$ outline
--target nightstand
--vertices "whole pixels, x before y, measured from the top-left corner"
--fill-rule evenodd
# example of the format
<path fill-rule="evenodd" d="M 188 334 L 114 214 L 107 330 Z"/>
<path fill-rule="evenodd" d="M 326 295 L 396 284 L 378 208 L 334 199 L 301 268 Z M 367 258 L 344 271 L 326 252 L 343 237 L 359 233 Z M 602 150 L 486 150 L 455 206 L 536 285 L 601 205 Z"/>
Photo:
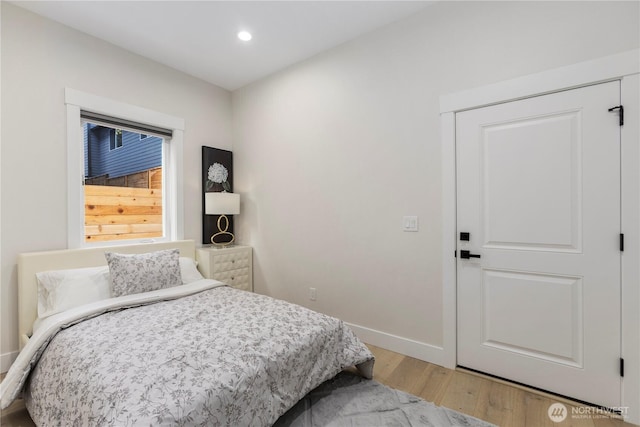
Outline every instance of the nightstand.
<path fill-rule="evenodd" d="M 253 292 L 252 267 L 252 248 L 248 246 L 233 246 L 220 248 L 214 247 L 205 247 L 196 249 L 196 259 L 198 263 L 198 270 L 202 273 L 205 278 L 217 280 L 224 282 L 232 287 Z"/>

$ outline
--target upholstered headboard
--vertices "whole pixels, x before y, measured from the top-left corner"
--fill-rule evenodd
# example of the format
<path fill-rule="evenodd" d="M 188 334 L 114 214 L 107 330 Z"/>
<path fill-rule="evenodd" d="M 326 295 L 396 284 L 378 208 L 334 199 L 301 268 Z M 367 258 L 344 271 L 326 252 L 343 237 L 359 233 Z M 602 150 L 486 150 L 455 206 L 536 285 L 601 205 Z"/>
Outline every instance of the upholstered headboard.
<path fill-rule="evenodd" d="M 37 284 L 36 273 L 44 271 L 91 267 L 106 265 L 105 252 L 129 253 L 143 253 L 172 248 L 179 248 L 181 256 L 195 258 L 195 243 L 191 240 L 180 241 L 94 248 L 61 250 L 27 253 L 19 254 L 18 259 L 18 308 L 19 312 L 18 329 L 20 344 L 20 348 L 25 346 L 32 332 L 33 325 L 37 317 L 38 288 Z"/>

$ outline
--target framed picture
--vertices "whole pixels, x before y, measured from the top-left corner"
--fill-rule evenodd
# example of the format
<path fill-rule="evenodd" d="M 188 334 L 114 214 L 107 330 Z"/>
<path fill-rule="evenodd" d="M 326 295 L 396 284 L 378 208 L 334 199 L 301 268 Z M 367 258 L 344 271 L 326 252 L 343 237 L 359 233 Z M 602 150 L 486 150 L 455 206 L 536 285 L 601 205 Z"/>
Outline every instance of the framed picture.
<path fill-rule="evenodd" d="M 205 192 L 233 192 L 233 160 L 231 151 L 204 146 L 202 146 L 202 219 L 203 229 L 202 244 L 211 244 L 211 237 L 218 231 L 217 228 L 218 215 L 205 215 Z M 229 222 L 229 232 L 234 233 L 233 222 L 233 216 L 228 216 Z"/>

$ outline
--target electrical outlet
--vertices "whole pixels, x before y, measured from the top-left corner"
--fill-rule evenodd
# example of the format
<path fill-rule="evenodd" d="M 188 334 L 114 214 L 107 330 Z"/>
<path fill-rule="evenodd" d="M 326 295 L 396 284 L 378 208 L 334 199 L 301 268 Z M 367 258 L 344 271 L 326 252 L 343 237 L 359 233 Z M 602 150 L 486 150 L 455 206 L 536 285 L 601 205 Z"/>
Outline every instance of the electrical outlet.
<path fill-rule="evenodd" d="M 403 231 L 410 232 L 417 232 L 418 230 L 418 216 L 404 216 L 403 219 Z"/>
<path fill-rule="evenodd" d="M 309 288 L 309 299 L 313 301 L 316 301 L 317 297 L 317 292 L 316 288 Z"/>

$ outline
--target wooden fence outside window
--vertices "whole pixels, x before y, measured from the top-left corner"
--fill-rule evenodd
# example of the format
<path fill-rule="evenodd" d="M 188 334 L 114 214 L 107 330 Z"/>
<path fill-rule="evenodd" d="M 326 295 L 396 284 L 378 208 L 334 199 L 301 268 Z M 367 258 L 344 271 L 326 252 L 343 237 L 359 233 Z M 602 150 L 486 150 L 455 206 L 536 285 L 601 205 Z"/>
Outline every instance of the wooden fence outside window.
<path fill-rule="evenodd" d="M 85 201 L 85 241 L 90 242 L 160 237 L 163 235 L 162 206 L 162 184 L 159 171 L 153 178 L 148 180 L 148 185 L 158 188 L 141 188 L 107 185 L 84 185 Z"/>

